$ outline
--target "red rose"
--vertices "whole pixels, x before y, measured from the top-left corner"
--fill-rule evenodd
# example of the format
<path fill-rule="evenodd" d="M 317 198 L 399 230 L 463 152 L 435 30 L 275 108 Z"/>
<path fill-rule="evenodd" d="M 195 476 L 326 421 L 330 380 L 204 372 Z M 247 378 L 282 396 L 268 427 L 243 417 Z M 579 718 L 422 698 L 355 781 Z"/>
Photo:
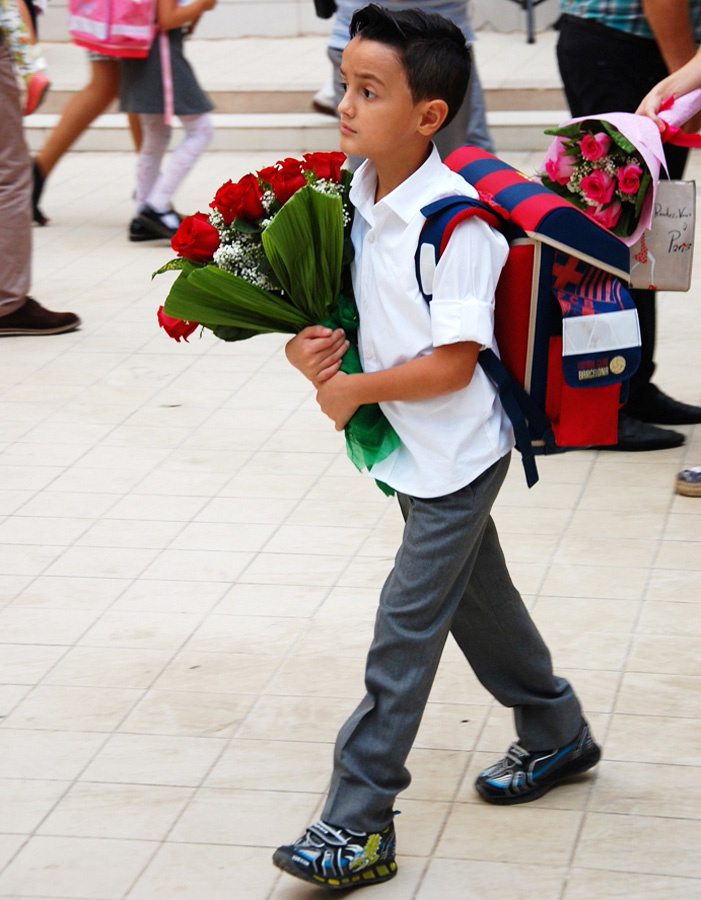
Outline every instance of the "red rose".
<path fill-rule="evenodd" d="M 275 174 L 277 173 L 278 169 L 274 166 L 269 166 L 262 169 L 257 173 L 259 178 L 265 182 L 270 183 Z"/>
<path fill-rule="evenodd" d="M 333 152 L 317 152 L 304 154 L 303 167 L 305 171 L 312 171 L 318 178 L 338 182 L 340 179 L 341 168 L 347 157 L 341 152 L 335 151 Z"/>
<path fill-rule="evenodd" d="M 262 190 L 256 176 L 252 174 L 246 174 L 237 183 L 227 182 L 219 188 L 210 206 L 218 210 L 228 226 L 237 217 L 253 220 L 260 218 L 265 212 L 262 202 Z"/>
<path fill-rule="evenodd" d="M 302 172 L 302 162 L 296 158 L 288 157 L 277 162 L 274 168 L 286 175 L 301 174 Z"/>
<path fill-rule="evenodd" d="M 217 230 L 210 222 L 207 214 L 199 212 L 193 215 L 184 217 L 171 240 L 172 249 L 180 256 L 194 262 L 209 262 L 219 245 L 219 235 Z"/>
<path fill-rule="evenodd" d="M 166 332 L 169 336 L 180 342 L 181 338 L 188 342 L 186 338 L 191 334 L 199 327 L 199 323 L 185 321 L 168 316 L 163 311 L 163 306 L 159 307 L 157 316 L 159 324 Z"/>
<path fill-rule="evenodd" d="M 279 170 L 272 176 L 270 184 L 273 192 L 277 200 L 280 204 L 284 204 L 295 192 L 307 184 L 306 180 L 302 174 L 296 173 L 289 171 L 287 172 Z"/>

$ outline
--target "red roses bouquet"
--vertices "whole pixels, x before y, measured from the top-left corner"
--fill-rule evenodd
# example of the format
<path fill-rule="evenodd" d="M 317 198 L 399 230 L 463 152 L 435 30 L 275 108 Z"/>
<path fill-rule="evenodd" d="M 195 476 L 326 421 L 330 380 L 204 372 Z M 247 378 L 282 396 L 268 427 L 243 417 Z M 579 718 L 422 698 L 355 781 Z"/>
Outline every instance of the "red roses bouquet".
<path fill-rule="evenodd" d="M 177 340 L 202 325 L 224 340 L 235 340 L 266 332 L 295 332 L 326 317 L 339 295 L 345 225 L 350 221 L 347 199 L 349 173 L 341 169 L 345 156 L 340 153 L 309 153 L 302 160 L 285 159 L 235 182 L 227 181 L 216 192 L 208 214 L 200 212 L 184 218 L 171 243 L 179 258 L 170 261 L 155 274 L 175 269 L 181 272 L 159 313 L 159 322 Z"/>
<path fill-rule="evenodd" d="M 544 161 L 544 172 L 539 173 L 543 184 L 571 202 L 600 224 L 622 238 L 628 238 L 636 231 L 644 202 L 651 184 L 651 172 L 642 155 L 622 133 L 607 121 L 589 119 L 547 130 L 546 133 L 556 136 Z"/>
<path fill-rule="evenodd" d="M 357 349 L 352 340 L 358 317 L 353 301 L 341 295 L 342 269 L 352 215 L 348 198 L 350 172 L 343 169 L 344 153 L 306 153 L 302 160 L 288 158 L 218 188 L 207 214 L 200 212 L 183 219 L 170 244 L 178 255 L 154 274 L 178 269 L 179 274 L 158 314 L 159 323 L 175 340 L 186 339 L 200 325 L 226 341 L 242 340 L 264 333 L 297 333 L 306 326 L 319 323 L 344 328 L 352 344 L 343 359 L 342 370 L 353 373 L 361 370 Z M 361 407 L 346 426 L 346 443 L 349 456 L 359 469 L 369 468 L 395 450 L 400 441 L 376 404 Z"/>

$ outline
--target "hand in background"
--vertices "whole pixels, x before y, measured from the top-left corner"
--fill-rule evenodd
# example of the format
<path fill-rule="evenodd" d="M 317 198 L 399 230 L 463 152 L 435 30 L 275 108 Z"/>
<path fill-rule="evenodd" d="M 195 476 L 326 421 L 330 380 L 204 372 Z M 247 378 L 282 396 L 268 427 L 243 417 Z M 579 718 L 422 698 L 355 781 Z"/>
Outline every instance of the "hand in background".
<path fill-rule="evenodd" d="M 701 86 L 701 50 L 685 64 L 654 86 L 641 102 L 636 113 L 646 115 L 655 121 L 659 129 L 663 131 L 664 123 L 658 114 L 665 100 L 671 96 L 677 97 Z M 684 124 L 683 131 L 690 133 L 695 133 L 701 129 L 701 111 Z"/>

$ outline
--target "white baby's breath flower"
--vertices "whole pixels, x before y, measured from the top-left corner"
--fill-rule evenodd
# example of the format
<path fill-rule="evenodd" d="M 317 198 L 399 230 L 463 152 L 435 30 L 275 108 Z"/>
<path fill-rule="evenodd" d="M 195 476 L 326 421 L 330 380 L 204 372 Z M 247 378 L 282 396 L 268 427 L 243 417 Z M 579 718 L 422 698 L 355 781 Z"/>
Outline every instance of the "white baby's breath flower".
<path fill-rule="evenodd" d="M 212 208 L 209 214 L 209 221 L 220 233 L 227 228 L 226 224 L 222 215 L 218 209 Z"/>
<path fill-rule="evenodd" d="M 220 268 L 266 290 L 279 290 L 279 287 L 268 273 L 269 269 L 262 245 L 255 237 L 231 230 L 226 235 L 227 240 L 221 243 L 213 257 L 214 264 Z"/>

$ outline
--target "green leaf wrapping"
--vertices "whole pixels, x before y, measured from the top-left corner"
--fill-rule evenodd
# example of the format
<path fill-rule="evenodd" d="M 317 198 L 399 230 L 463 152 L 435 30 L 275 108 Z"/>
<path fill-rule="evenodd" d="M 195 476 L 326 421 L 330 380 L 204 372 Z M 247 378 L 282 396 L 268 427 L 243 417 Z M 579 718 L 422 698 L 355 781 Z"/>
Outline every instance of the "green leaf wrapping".
<path fill-rule="evenodd" d="M 345 427 L 346 452 L 349 458 L 359 471 L 371 470 L 374 464 L 386 458 L 400 446 L 400 439 L 382 412 L 378 403 L 360 405 Z M 320 323 L 333 329 L 343 326 L 347 336 L 352 336 L 358 325 L 358 316 L 354 301 L 342 295 L 332 313 Z M 341 371 L 350 374 L 362 372 L 362 367 L 356 342 L 352 340 L 342 359 Z M 395 491 L 376 479 L 377 486 L 387 495 L 392 495 Z"/>
<path fill-rule="evenodd" d="M 252 330 L 258 333 L 295 333 L 310 323 L 288 300 L 251 284 L 243 279 L 211 265 L 200 268 L 185 269 L 172 285 L 164 306 L 164 313 L 175 318 L 198 322 L 211 329 L 223 325 Z"/>
<path fill-rule="evenodd" d="M 197 265 L 181 257 L 170 260 L 158 269 L 152 274 L 152 278 L 167 271 L 173 271 L 186 269 L 188 266 L 193 267 Z"/>
<path fill-rule="evenodd" d="M 327 315 L 339 293 L 343 250 L 343 231 L 342 202 L 340 196 L 324 194 L 308 185 L 298 190 L 283 206 L 262 234 L 262 242 L 267 257 L 283 289 L 293 301 L 295 306 L 306 314 L 310 322 L 317 322 Z"/>
<path fill-rule="evenodd" d="M 629 155 L 637 152 L 633 145 L 621 132 L 606 121 L 602 121 L 601 124 L 614 143 Z"/>

